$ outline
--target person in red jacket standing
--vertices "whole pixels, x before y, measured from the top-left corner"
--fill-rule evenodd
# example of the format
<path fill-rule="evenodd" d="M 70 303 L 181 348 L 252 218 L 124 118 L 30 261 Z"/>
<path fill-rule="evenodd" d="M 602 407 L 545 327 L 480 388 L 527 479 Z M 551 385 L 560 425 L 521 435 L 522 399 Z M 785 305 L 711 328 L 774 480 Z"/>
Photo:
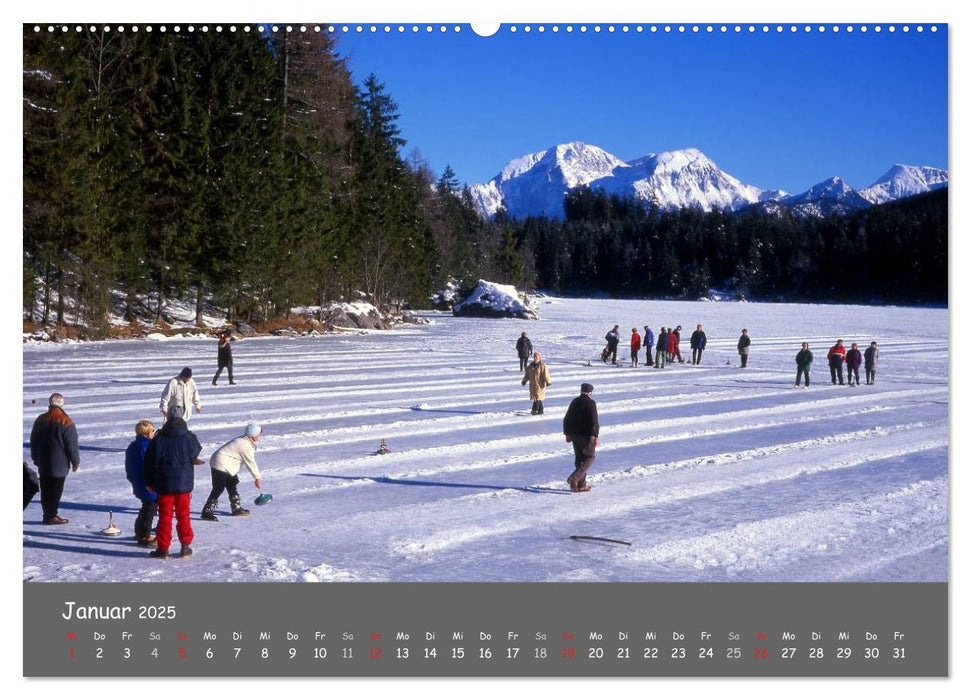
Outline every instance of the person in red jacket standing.
<path fill-rule="evenodd" d="M 827 357 L 829 364 L 832 384 L 837 384 L 837 378 L 840 385 L 844 385 L 843 366 L 846 356 L 846 351 L 842 339 L 838 339 L 833 347 L 828 352 Z"/>
<path fill-rule="evenodd" d="M 846 354 L 845 361 L 847 368 L 847 380 L 849 386 L 859 386 L 859 369 L 863 361 L 863 357 L 858 347 L 858 343 L 852 343 L 851 348 Z"/>
<path fill-rule="evenodd" d="M 641 347 L 641 338 L 635 326 L 632 330 L 632 334 L 630 342 L 632 367 L 637 367 L 639 362 L 638 358 L 638 354 Z"/>

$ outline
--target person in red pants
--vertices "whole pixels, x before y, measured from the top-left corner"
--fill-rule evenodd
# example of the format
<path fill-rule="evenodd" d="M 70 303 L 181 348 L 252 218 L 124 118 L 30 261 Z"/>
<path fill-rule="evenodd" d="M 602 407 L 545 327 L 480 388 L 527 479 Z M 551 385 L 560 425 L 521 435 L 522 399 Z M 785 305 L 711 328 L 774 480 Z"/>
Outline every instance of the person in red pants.
<path fill-rule="evenodd" d="M 156 527 L 156 548 L 148 556 L 161 559 L 168 558 L 172 537 L 172 527 L 173 513 L 177 522 L 177 534 L 181 547 L 180 555 L 185 558 L 192 554 L 191 544 L 194 536 L 190 521 L 190 504 L 194 481 L 194 466 L 204 463 L 199 457 L 201 446 L 196 436 L 188 429 L 179 407 L 173 406 L 167 421 L 154 437 L 145 454 L 144 469 L 146 487 L 157 494 L 158 510 L 158 521 Z"/>

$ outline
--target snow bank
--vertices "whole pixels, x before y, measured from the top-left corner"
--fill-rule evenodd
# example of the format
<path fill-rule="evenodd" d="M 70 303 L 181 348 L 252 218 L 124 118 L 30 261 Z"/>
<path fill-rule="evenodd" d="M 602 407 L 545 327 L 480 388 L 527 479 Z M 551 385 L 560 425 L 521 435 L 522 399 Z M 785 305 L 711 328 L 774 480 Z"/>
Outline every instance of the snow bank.
<path fill-rule="evenodd" d="M 525 297 L 513 285 L 503 285 L 486 281 L 480 279 L 472 293 L 465 300 L 453 306 L 453 314 L 457 316 L 467 316 L 497 318 L 504 317 L 526 319 L 538 319 L 537 313 L 531 307 Z"/>

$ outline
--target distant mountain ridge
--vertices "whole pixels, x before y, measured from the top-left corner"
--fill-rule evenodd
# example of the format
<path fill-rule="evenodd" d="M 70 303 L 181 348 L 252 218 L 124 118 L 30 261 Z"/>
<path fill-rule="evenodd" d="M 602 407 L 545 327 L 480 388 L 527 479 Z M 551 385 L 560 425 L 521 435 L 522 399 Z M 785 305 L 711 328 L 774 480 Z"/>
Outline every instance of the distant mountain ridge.
<path fill-rule="evenodd" d="M 476 209 L 485 217 L 492 217 L 502 205 L 514 217 L 545 215 L 561 219 L 563 197 L 570 190 L 584 185 L 622 196 L 632 195 L 666 209 L 686 208 L 738 210 L 752 205 L 772 203 L 765 210 L 780 212 L 786 209 L 800 216 L 825 216 L 831 213 L 847 213 L 885 202 L 948 186 L 948 171 L 926 166 L 895 165 L 866 189 L 856 190 L 838 176 L 817 184 L 800 194 L 790 194 L 780 189 L 765 189 L 744 183 L 722 170 L 702 152 L 693 148 L 649 154 L 627 162 L 596 146 L 578 142 L 570 142 L 510 160 L 500 173 L 486 183 L 471 185 L 469 189 Z"/>

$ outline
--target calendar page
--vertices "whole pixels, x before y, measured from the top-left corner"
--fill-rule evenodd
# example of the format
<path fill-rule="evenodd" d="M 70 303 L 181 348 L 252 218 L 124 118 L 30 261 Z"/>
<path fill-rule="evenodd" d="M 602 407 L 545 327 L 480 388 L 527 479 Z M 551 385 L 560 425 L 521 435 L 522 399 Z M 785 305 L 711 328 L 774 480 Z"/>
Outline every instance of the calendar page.
<path fill-rule="evenodd" d="M 23 23 L 23 676 L 32 677 L 948 677 L 949 470 L 948 131 L 949 28 L 947 22 L 544 22 L 483 24 L 414 22 L 120 22 Z"/>

